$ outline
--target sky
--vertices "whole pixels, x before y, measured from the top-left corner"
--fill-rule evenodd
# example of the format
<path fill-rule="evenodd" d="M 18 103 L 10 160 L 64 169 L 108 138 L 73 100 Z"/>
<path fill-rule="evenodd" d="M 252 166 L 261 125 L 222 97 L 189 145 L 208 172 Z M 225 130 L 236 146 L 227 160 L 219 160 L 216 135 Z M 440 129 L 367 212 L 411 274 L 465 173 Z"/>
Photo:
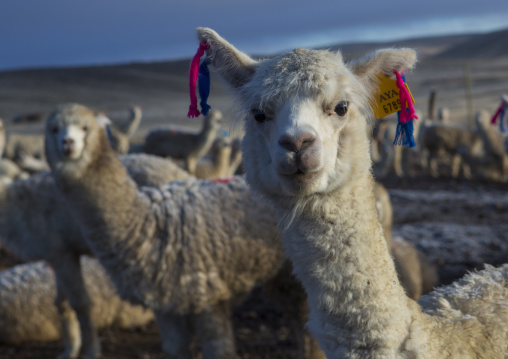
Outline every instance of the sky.
<path fill-rule="evenodd" d="M 508 0 L 404 0 L 384 1 L 360 0 L 352 1 L 326 0 L 141 0 L 1 0 L 0 5 L 0 71 L 12 69 L 120 63 L 138 61 L 156 61 L 191 57 L 197 49 L 195 28 L 199 26 L 211 27 L 241 50 L 251 54 L 268 55 L 300 46 L 313 47 L 364 41 L 381 41 L 433 35 L 486 32 L 508 27 Z"/>

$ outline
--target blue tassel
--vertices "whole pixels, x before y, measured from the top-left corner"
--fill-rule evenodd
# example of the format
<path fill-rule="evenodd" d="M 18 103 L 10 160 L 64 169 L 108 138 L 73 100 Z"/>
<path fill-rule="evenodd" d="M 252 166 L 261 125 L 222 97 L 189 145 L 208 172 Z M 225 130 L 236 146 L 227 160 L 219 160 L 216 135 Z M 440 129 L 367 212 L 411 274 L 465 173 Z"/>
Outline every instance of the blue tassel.
<path fill-rule="evenodd" d="M 395 138 L 393 144 L 394 145 L 409 146 L 407 147 L 412 148 L 416 146 L 413 133 L 413 121 L 410 121 L 403 123 L 400 120 L 400 110 L 397 114 L 398 118 L 398 123 L 397 125 Z"/>
<path fill-rule="evenodd" d="M 500 120 L 500 130 L 502 133 L 506 133 L 507 131 L 504 124 L 506 111 L 507 106 L 504 106 L 501 113 L 499 118 Z"/>
<path fill-rule="evenodd" d="M 198 83 L 198 89 L 201 100 L 200 103 L 201 109 L 201 113 L 206 117 L 211 107 L 207 104 L 207 100 L 209 96 L 210 90 L 210 75 L 208 65 L 209 60 L 206 57 L 201 63 L 199 68 Z"/>
<path fill-rule="evenodd" d="M 411 148 L 415 147 L 416 145 L 414 138 L 413 120 L 402 123 L 400 120 L 400 111 L 397 112 L 398 121 L 395 138 L 393 144 L 394 145 L 407 146 Z M 401 74 L 402 79 L 405 84 L 406 81 L 405 74 Z M 408 111 L 407 107 L 404 111 Z"/>
<path fill-rule="evenodd" d="M 108 139 L 110 143 L 111 147 L 114 147 L 115 143 L 111 130 L 109 125 L 106 125 L 106 130 Z"/>

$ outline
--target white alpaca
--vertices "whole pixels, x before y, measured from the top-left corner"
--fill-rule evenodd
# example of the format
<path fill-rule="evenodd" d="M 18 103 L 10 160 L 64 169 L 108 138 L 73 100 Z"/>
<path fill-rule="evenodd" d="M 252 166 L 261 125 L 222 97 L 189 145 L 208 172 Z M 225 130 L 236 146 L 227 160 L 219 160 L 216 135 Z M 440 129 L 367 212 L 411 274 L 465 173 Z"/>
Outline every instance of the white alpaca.
<path fill-rule="evenodd" d="M 59 312 L 54 304 L 57 299 L 57 288 L 54 272 L 50 266 L 44 262 L 38 261 L 15 266 L 0 272 L 0 343 L 15 345 L 27 342 L 57 340 L 65 336 L 64 341 L 68 343 L 81 341 L 79 326 L 75 312 L 65 302 Z M 113 326 L 123 328 L 128 328 L 145 325 L 153 319 L 153 313 L 140 306 L 134 306 L 120 299 L 102 266 L 94 259 L 82 255 L 81 260 L 82 273 L 87 290 L 93 303 L 91 313 L 92 321 L 97 328 Z M 62 330 L 62 316 L 72 318 L 64 322 L 69 325 L 66 330 Z"/>
<path fill-rule="evenodd" d="M 329 358 L 507 358 L 508 351 L 508 265 L 497 269 L 490 267 L 422 298 L 420 305 L 406 296 L 400 284 L 377 218 L 367 132 L 368 100 L 376 85 L 376 77 L 380 72 L 391 76 L 393 70 L 401 71 L 410 69 L 416 61 L 415 51 L 408 49 L 390 49 L 378 51 L 362 59 L 345 64 L 338 53 L 300 49 L 258 62 L 241 53 L 210 29 L 198 28 L 198 39 L 211 45 L 207 55 L 222 77 L 234 88 L 245 111 L 244 161 L 249 183 L 267 196 L 277 209 L 286 252 L 293 262 L 295 273 L 307 291 L 311 310 L 309 326 Z"/>
<path fill-rule="evenodd" d="M 8 186 L 0 186 L 0 240 L 7 248 L 26 261 L 43 260 L 47 261 L 55 271 L 58 293 L 55 303 L 61 315 L 65 344 L 65 349 L 62 357 L 73 358 L 79 354 L 81 343 L 87 358 L 97 358 L 100 354 L 100 346 L 91 316 L 93 300 L 85 285 L 79 260 L 81 254 L 90 254 L 90 250 L 67 206 L 56 189 L 53 179 L 49 173 L 40 173 L 22 181 L 15 182 Z M 129 173 L 138 185 L 160 185 L 176 179 L 191 177 L 188 173 L 169 161 L 158 157 L 141 154 L 122 157 L 122 161 L 127 168 Z M 76 311 L 83 339 L 72 333 L 77 324 L 75 316 L 67 315 L 69 306 Z"/>
<path fill-rule="evenodd" d="M 149 132 L 145 140 L 144 149 L 146 153 L 152 154 L 164 157 L 170 157 L 176 159 L 183 159 L 185 162 L 185 167 L 191 174 L 195 173 L 197 161 L 209 151 L 215 139 L 222 115 L 220 111 L 212 110 L 204 119 L 203 126 L 200 132 L 196 133 L 178 128 L 168 126 L 154 129 Z"/>

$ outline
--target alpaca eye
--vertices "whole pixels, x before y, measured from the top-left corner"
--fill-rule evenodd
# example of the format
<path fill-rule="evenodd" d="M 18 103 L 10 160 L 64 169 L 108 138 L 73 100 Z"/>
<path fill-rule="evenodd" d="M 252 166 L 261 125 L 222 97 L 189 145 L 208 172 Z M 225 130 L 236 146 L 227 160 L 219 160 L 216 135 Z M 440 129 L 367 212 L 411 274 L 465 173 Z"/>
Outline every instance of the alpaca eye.
<path fill-rule="evenodd" d="M 86 132 L 88 131 L 88 126 L 83 126 L 82 129 L 85 133 Z"/>
<path fill-rule="evenodd" d="M 253 109 L 252 112 L 254 118 L 258 123 L 262 123 L 266 121 L 267 118 L 266 117 L 265 113 L 260 110 L 256 109 Z"/>
<path fill-rule="evenodd" d="M 342 117 L 345 116 L 348 110 L 348 102 L 346 101 L 342 101 L 338 103 L 334 110 L 337 115 Z"/>

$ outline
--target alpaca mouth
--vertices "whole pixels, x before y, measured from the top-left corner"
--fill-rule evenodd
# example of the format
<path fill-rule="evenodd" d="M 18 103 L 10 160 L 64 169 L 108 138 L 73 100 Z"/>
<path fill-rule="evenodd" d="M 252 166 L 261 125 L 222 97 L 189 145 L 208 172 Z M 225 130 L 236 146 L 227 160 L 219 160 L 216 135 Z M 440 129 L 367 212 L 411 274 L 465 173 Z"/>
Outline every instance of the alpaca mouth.
<path fill-rule="evenodd" d="M 73 147 L 66 147 L 63 149 L 63 153 L 65 157 L 71 157 L 73 155 L 74 149 Z"/>
<path fill-rule="evenodd" d="M 284 183 L 289 184 L 293 187 L 295 186 L 300 188 L 305 187 L 311 185 L 317 181 L 317 179 L 321 177 L 323 169 L 318 170 L 314 171 L 303 171 L 298 167 L 295 172 L 291 174 L 282 174 L 280 175 Z"/>

